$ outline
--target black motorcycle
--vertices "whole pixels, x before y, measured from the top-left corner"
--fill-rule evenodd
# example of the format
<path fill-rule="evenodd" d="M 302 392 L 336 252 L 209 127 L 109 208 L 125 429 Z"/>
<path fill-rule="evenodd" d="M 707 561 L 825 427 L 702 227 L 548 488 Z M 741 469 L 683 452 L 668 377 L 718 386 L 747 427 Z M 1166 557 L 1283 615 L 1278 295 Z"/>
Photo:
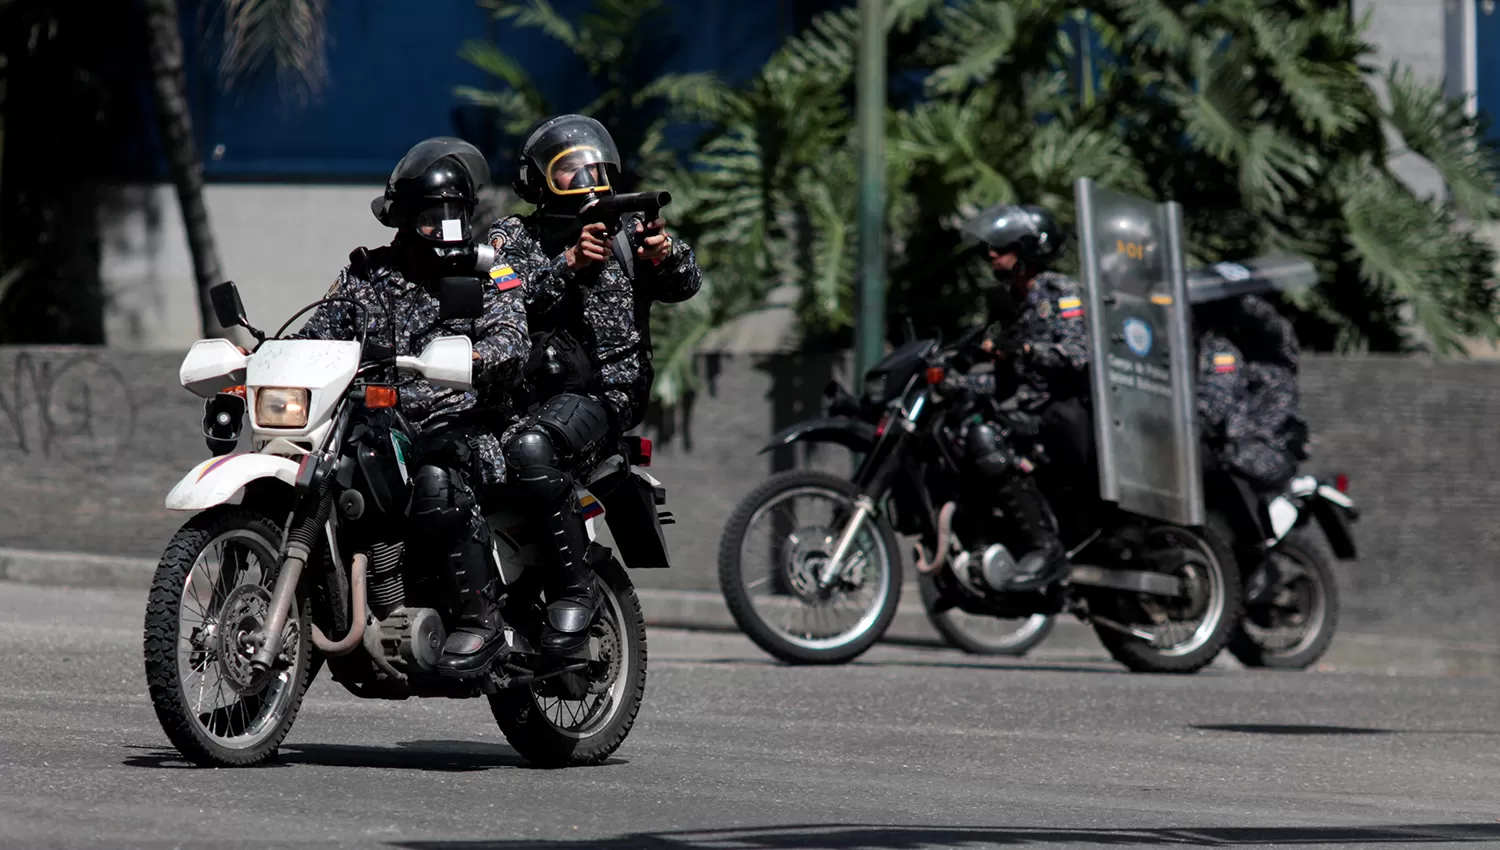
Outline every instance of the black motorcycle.
<path fill-rule="evenodd" d="M 1216 657 L 1241 619 L 1242 586 L 1224 518 L 1211 512 L 1204 527 L 1192 528 L 1135 515 L 1103 501 L 1088 486 L 1073 489 L 1060 528 L 1073 565 L 1069 577 L 1048 590 L 1020 592 L 1008 589 L 1020 542 L 1005 518 L 963 473 L 961 440 L 966 420 L 977 414 L 994 420 L 1021 455 L 1032 451 L 1005 405 L 942 391 L 946 373 L 972 363 L 977 328 L 948 348 L 935 339 L 908 340 L 868 371 L 859 400 L 833 382 L 826 392 L 829 416 L 796 424 L 775 435 L 762 452 L 798 442 L 840 444 L 864 456 L 851 481 L 819 471 L 796 470 L 773 476 L 745 497 L 732 514 L 719 545 L 720 584 L 738 626 L 765 651 L 789 663 L 843 663 L 858 657 L 880 638 L 895 614 L 902 585 L 897 533 L 918 538 L 913 554 L 929 611 L 961 610 L 972 615 L 1016 619 L 1069 612 L 1092 625 L 1109 654 L 1133 671 L 1194 673 Z"/>

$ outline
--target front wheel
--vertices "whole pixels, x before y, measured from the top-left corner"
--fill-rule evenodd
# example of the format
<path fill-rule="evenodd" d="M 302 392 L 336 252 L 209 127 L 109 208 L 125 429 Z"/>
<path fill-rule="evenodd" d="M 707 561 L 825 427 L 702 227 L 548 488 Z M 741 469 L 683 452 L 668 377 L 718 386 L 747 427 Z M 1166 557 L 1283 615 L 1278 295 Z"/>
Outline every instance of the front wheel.
<path fill-rule="evenodd" d="M 1116 593 L 1108 596 L 1096 595 L 1093 608 L 1113 624 L 1095 620 L 1094 631 L 1111 656 L 1134 672 L 1169 673 L 1192 673 L 1210 664 L 1223 648 L 1240 621 L 1243 609 L 1243 587 L 1222 518 L 1211 513 L 1202 533 L 1174 526 L 1158 526 L 1148 535 L 1151 551 L 1168 556 L 1169 572 L 1182 582 L 1184 596 L 1169 598 L 1148 594 Z M 1121 625 L 1134 633 L 1121 632 Z"/>
<path fill-rule="evenodd" d="M 240 506 L 220 506 L 193 517 L 174 535 L 160 561 L 150 590 L 144 626 L 144 660 L 149 693 L 163 731 L 180 753 L 199 766 L 251 766 L 271 758 L 292 726 L 313 672 L 307 598 L 301 594 L 293 600 L 280 658 L 270 670 L 258 674 L 250 665 L 243 638 L 265 622 L 279 569 L 280 528 L 271 519 Z"/>
<path fill-rule="evenodd" d="M 638 597 L 622 566 L 612 556 L 594 564 L 603 599 L 599 620 L 593 628 L 592 639 L 598 642 L 600 656 L 583 673 L 569 673 L 542 680 L 526 687 L 505 689 L 489 697 L 492 714 L 510 745 L 527 761 L 539 767 L 553 768 L 601 764 L 624 743 L 642 704 L 646 681 L 647 653 L 645 620 Z"/>
<path fill-rule="evenodd" d="M 1270 553 L 1277 577 L 1277 585 L 1265 599 L 1247 607 L 1245 615 L 1229 644 L 1230 652 L 1247 667 L 1282 669 L 1305 669 L 1321 658 L 1329 648 L 1338 623 L 1339 599 L 1335 576 L 1325 556 L 1293 537 L 1277 545 Z"/>
<path fill-rule="evenodd" d="M 1050 635 L 1056 619 L 1049 614 L 1036 614 L 1020 619 L 1008 619 L 968 613 L 955 606 L 939 612 L 934 611 L 941 594 L 932 578 L 926 575 L 918 575 L 918 585 L 925 612 L 930 623 L 949 646 L 973 655 L 1022 657 Z"/>
<path fill-rule="evenodd" d="M 837 576 L 825 587 L 818 577 L 836 550 L 838 542 L 854 512 L 858 489 L 848 480 L 817 471 L 790 471 L 773 476 L 746 496 L 733 511 L 722 536 L 719 553 L 719 580 L 729 611 L 742 631 L 764 651 L 789 664 L 841 664 L 857 658 L 882 636 L 896 613 L 900 592 L 899 556 L 895 536 L 884 517 L 877 513 L 866 518 L 856 532 Z"/>

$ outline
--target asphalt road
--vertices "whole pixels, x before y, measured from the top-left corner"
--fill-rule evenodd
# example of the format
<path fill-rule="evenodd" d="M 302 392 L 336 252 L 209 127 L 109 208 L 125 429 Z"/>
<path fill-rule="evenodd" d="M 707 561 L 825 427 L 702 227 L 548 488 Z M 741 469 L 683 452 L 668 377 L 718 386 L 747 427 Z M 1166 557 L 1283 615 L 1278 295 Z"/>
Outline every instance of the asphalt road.
<path fill-rule="evenodd" d="M 645 708 L 614 762 L 591 770 L 531 771 L 507 748 L 482 703 L 450 701 L 360 702 L 323 678 L 314 684 L 276 766 L 251 770 L 190 769 L 169 750 L 143 691 L 139 594 L 0 584 L 0 845 L 7 847 L 376 847 L 454 850 L 545 847 L 668 848 L 815 848 L 1265 846 L 1327 847 L 1500 845 L 1500 683 L 1492 679 L 1257 673 L 1216 668 L 1185 678 L 1127 675 L 1100 656 L 1047 652 L 1021 662 L 987 662 L 940 650 L 877 648 L 858 664 L 834 669 L 791 669 L 771 662 L 739 636 L 655 630 Z"/>

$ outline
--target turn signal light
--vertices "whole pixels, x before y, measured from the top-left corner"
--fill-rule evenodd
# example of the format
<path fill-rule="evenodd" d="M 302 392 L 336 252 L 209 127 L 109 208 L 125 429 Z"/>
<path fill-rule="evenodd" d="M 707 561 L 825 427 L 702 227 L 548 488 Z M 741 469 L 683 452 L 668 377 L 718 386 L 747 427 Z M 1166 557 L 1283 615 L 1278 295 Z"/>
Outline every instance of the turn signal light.
<path fill-rule="evenodd" d="M 937 366 L 927 368 L 926 373 L 926 381 L 929 386 L 936 386 L 942 383 L 945 376 L 945 367 Z"/>
<path fill-rule="evenodd" d="M 632 437 L 627 439 L 627 447 L 630 448 L 629 454 L 631 455 L 629 459 L 631 464 L 638 467 L 647 467 L 651 465 L 653 449 L 652 441 L 648 438 L 640 437 Z"/>
<path fill-rule="evenodd" d="M 1347 474 L 1340 473 L 1336 476 L 1335 483 L 1335 488 L 1341 493 L 1347 494 L 1349 481 Z"/>
<path fill-rule="evenodd" d="M 398 396 L 397 391 L 394 387 L 386 386 L 366 385 L 365 390 L 365 406 L 372 409 L 391 408 L 397 406 Z"/>
<path fill-rule="evenodd" d="M 226 387 L 220 391 L 223 394 L 228 394 L 237 396 L 243 399 L 247 397 L 245 384 L 234 386 Z"/>

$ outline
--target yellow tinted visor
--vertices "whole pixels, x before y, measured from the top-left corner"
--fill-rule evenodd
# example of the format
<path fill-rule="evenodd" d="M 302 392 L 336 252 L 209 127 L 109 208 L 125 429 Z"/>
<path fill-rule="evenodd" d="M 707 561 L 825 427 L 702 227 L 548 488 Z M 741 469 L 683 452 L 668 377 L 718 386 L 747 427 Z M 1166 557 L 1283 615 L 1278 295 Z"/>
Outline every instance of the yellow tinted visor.
<path fill-rule="evenodd" d="M 611 190 L 606 165 L 608 161 L 600 149 L 593 146 L 575 146 L 559 152 L 547 165 L 546 178 L 550 190 L 557 195 L 572 195 Z"/>

